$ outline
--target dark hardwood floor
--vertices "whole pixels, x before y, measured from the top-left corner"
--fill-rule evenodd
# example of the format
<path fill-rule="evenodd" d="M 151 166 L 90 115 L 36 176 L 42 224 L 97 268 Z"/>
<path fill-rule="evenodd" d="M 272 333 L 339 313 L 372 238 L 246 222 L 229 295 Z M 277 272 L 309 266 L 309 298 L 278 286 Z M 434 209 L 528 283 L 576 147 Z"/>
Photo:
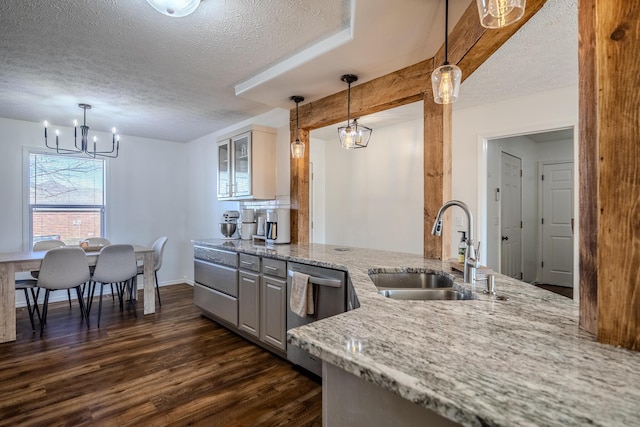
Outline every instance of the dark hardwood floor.
<path fill-rule="evenodd" d="M 105 298 L 100 329 L 97 328 L 97 300 L 92 307 L 90 330 L 81 322 L 77 302 L 70 310 L 67 302 L 51 303 L 44 337 L 32 331 L 25 307 L 17 309 L 17 341 L 0 345 L 0 426 L 321 426 L 321 385 L 314 379 L 302 374 L 286 361 L 248 342 L 202 316 L 192 301 L 192 286 L 176 285 L 161 288 L 163 307 L 154 315 L 142 316 L 140 306 L 137 320 L 129 311 L 120 312 L 117 304 Z"/>
<path fill-rule="evenodd" d="M 554 285 L 544 284 L 535 284 L 535 286 L 539 287 L 546 290 L 559 294 L 568 298 L 573 299 L 573 288 Z"/>

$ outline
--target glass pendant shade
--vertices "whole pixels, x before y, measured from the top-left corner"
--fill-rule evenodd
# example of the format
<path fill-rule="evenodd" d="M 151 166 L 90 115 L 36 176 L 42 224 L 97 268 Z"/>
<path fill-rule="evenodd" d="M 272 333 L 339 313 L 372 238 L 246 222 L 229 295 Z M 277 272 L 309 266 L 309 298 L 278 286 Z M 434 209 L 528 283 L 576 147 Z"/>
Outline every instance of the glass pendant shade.
<path fill-rule="evenodd" d="M 304 158 L 305 149 L 305 145 L 298 139 L 295 140 L 297 141 L 292 142 L 290 146 L 291 148 L 291 154 L 292 158 L 297 159 Z"/>
<path fill-rule="evenodd" d="M 201 0 L 146 0 L 150 5 L 159 12 L 167 16 L 174 17 L 184 17 L 194 12 L 199 5 Z"/>
<path fill-rule="evenodd" d="M 341 147 L 345 149 L 350 149 L 363 148 L 367 147 L 370 137 L 372 133 L 372 129 L 357 123 L 357 119 L 354 119 L 350 125 L 339 127 L 338 131 L 341 143 Z"/>
<path fill-rule="evenodd" d="M 367 147 L 372 132 L 371 128 L 358 124 L 357 119 L 350 120 L 350 94 L 351 84 L 359 78 L 356 75 L 348 74 L 341 76 L 342 81 L 348 84 L 347 99 L 347 122 L 346 126 L 337 127 L 341 145 L 342 149 L 350 149 L 363 148 Z"/>
<path fill-rule="evenodd" d="M 458 99 L 462 74 L 460 68 L 454 65 L 446 64 L 434 70 L 431 77 L 433 94 L 435 103 L 440 104 L 450 104 L 454 102 Z"/>
<path fill-rule="evenodd" d="M 299 103 L 304 101 L 304 97 L 300 96 L 291 96 L 290 99 L 296 103 L 296 140 L 290 144 L 291 154 L 292 158 L 297 159 L 304 158 L 305 150 L 305 144 L 299 140 Z"/>
<path fill-rule="evenodd" d="M 477 4 L 480 18 L 481 25 L 486 28 L 492 29 L 503 28 L 521 19 L 524 14 L 526 0 L 477 0 Z"/>

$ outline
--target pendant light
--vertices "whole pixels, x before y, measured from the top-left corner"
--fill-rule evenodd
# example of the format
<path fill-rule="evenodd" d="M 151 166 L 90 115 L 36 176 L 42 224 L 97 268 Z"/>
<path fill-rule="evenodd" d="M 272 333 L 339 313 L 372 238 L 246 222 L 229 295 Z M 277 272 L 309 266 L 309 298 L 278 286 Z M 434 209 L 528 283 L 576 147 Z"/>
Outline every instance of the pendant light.
<path fill-rule="evenodd" d="M 481 25 L 486 28 L 493 29 L 503 28 L 521 19 L 524 14 L 526 0 L 477 0 L 477 4 L 478 8 Z"/>
<path fill-rule="evenodd" d="M 440 104 L 450 104 L 456 101 L 458 98 L 461 81 L 462 73 L 458 66 L 449 64 L 448 59 L 448 0 L 446 0 L 445 15 L 445 59 L 443 65 L 434 70 L 431 77 L 433 94 L 435 103 Z"/>
<path fill-rule="evenodd" d="M 304 97 L 300 96 L 291 96 L 290 100 L 294 101 L 296 105 L 296 140 L 291 143 L 291 156 L 295 159 L 299 159 L 304 157 L 305 149 L 305 144 L 299 140 L 299 131 L 298 124 L 299 126 L 298 105 L 300 102 L 304 101 Z"/>
<path fill-rule="evenodd" d="M 357 119 L 350 120 L 350 89 L 351 83 L 357 81 L 358 77 L 352 74 L 348 74 L 341 76 L 341 81 L 348 83 L 348 106 L 347 125 L 338 128 L 338 131 L 342 148 L 347 149 L 365 148 L 368 144 L 372 132 L 371 128 L 358 124 Z"/>

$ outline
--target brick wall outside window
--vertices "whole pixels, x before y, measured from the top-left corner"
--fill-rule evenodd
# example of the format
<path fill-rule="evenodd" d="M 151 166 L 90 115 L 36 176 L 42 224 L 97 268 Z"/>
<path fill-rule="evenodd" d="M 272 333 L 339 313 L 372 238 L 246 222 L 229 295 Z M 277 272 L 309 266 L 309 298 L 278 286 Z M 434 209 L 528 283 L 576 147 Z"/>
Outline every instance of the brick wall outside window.
<path fill-rule="evenodd" d="M 70 212 L 60 211 L 50 211 L 40 210 L 33 213 L 33 238 L 34 242 L 40 240 L 53 238 L 61 240 L 67 244 L 76 244 L 80 241 L 90 237 L 101 237 L 101 215 L 99 211 L 85 212 L 87 211 L 74 211 Z"/>

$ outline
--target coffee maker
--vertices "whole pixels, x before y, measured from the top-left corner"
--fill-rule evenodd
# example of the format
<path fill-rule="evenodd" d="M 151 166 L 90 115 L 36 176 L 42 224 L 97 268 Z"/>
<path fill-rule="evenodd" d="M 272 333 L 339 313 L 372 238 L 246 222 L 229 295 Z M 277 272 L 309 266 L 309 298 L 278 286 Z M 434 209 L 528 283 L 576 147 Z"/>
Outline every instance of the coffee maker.
<path fill-rule="evenodd" d="M 267 244 L 281 244 L 290 243 L 290 209 L 278 208 L 277 209 L 267 210 L 266 215 L 265 236 Z"/>

